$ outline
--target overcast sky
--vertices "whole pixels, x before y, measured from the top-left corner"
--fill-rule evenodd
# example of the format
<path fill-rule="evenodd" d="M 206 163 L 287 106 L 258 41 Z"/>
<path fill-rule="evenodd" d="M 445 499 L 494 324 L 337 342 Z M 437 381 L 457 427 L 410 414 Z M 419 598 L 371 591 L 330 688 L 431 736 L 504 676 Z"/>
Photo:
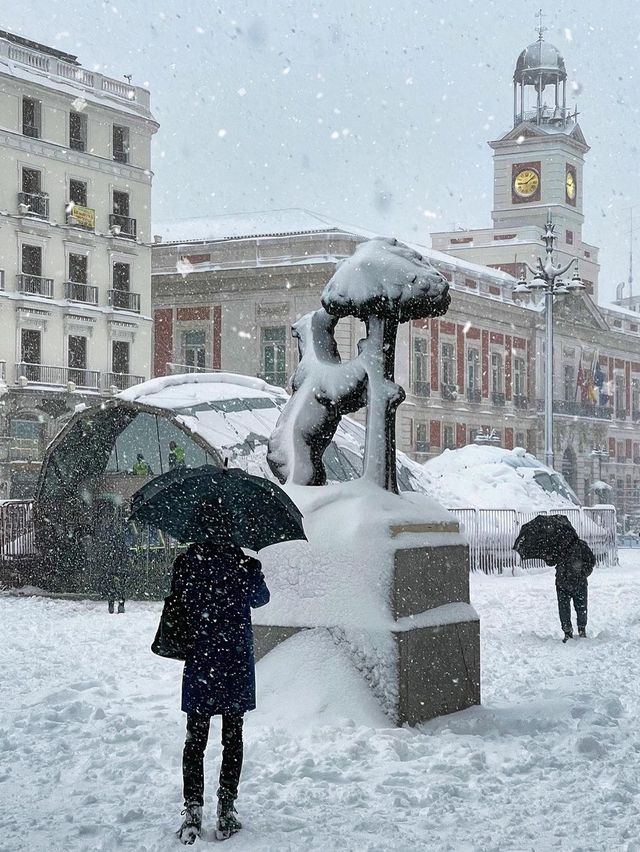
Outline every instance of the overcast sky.
<path fill-rule="evenodd" d="M 351 224 L 429 244 L 429 233 L 457 226 L 488 227 L 492 202 L 492 159 L 487 140 L 499 137 L 512 124 L 512 75 L 518 53 L 534 40 L 538 0 L 369 0 L 211 0 L 116 0 L 102 3 L 95 0 L 0 0 L 0 27 L 78 55 L 82 64 L 116 77 L 131 73 L 134 82 L 151 88 L 153 111 L 161 125 L 154 142 L 154 216 L 156 220 L 301 206 Z M 564 53 L 569 79 L 576 83 L 579 120 L 590 147 L 585 174 L 585 240 L 601 246 L 601 290 L 607 298 L 628 274 L 629 208 L 638 203 L 638 156 L 640 5 L 636 0 L 577 0 L 546 5 L 547 38 Z M 638 251 L 636 292 L 640 293 L 640 255 Z M 636 209 L 636 243 L 640 229 L 640 208 Z"/>

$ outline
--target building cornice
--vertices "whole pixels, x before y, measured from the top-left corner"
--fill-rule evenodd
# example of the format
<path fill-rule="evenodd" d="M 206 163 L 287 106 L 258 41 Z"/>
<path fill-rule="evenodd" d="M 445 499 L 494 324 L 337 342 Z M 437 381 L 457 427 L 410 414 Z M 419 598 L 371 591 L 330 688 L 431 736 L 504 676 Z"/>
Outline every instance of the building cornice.
<path fill-rule="evenodd" d="M 4 128 L 0 130 L 0 145 L 15 150 L 20 151 L 58 161 L 66 165 L 75 165 L 101 172 L 106 175 L 119 177 L 129 180 L 134 180 L 151 186 L 153 175 L 151 170 L 128 164 L 122 164 L 95 154 L 80 152 L 44 139 L 33 139 Z"/>

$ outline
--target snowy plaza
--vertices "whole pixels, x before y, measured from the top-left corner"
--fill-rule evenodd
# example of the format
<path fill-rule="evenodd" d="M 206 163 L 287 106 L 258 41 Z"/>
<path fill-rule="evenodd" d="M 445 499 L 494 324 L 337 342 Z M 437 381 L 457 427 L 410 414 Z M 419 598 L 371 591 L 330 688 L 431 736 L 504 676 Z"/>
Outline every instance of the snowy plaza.
<path fill-rule="evenodd" d="M 638 788 L 640 689 L 640 619 L 635 604 L 640 594 L 640 550 L 626 550 L 619 568 L 596 570 L 590 579 L 590 638 L 560 644 L 552 571 L 512 577 L 471 576 L 471 598 L 482 622 L 482 705 L 414 728 L 390 728 L 364 684 L 337 652 L 325 631 L 302 634 L 296 640 L 306 645 L 304 667 L 294 665 L 300 649 L 274 651 L 257 665 L 259 705 L 245 720 L 246 753 L 238 807 L 246 827 L 229 842 L 230 850 L 340 850 L 374 852 L 432 849 L 444 852 L 584 852 L 640 850 L 640 799 Z M 149 650 L 161 605 L 132 602 L 124 616 L 109 616 L 103 603 L 0 596 L 0 646 L 4 704 L 0 725 L 0 847 L 8 852 L 108 852 L 119 849 L 155 852 L 180 848 L 173 834 L 180 805 L 180 761 L 185 719 L 179 708 L 180 665 L 155 658 Z M 212 742 L 208 752 L 203 844 L 211 840 L 219 747 Z"/>

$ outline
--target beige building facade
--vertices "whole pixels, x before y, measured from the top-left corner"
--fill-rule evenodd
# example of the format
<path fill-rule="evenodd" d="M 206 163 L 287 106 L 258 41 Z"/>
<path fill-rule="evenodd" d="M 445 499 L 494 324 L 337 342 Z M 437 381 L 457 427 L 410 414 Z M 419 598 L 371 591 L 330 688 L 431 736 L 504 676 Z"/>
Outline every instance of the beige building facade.
<path fill-rule="evenodd" d="M 90 402 L 149 377 L 151 358 L 150 250 L 151 138 L 158 127 L 150 111 L 149 92 L 128 82 L 106 77 L 80 66 L 76 57 L 4 32 L 0 36 L 0 146 L 3 164 L 0 192 L 0 373 L 3 393 L 0 412 L 0 497 L 21 497 L 30 495 L 44 446 L 80 402 Z"/>

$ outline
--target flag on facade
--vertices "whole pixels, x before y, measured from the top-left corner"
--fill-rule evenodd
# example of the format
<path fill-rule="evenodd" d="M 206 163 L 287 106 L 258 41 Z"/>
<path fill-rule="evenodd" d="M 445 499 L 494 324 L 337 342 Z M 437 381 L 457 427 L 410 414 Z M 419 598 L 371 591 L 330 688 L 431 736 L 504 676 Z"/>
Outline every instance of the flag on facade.
<path fill-rule="evenodd" d="M 583 368 L 582 363 L 582 355 L 581 353 L 579 362 L 576 383 L 576 401 L 578 401 L 578 394 L 580 394 L 580 401 L 585 402 L 585 377 Z"/>
<path fill-rule="evenodd" d="M 608 395 L 604 394 L 605 379 L 605 375 L 600 366 L 599 359 L 599 353 L 597 353 L 595 358 L 594 375 L 594 385 L 599 390 L 600 400 L 600 405 L 606 405 L 608 400 L 602 398 Z"/>

